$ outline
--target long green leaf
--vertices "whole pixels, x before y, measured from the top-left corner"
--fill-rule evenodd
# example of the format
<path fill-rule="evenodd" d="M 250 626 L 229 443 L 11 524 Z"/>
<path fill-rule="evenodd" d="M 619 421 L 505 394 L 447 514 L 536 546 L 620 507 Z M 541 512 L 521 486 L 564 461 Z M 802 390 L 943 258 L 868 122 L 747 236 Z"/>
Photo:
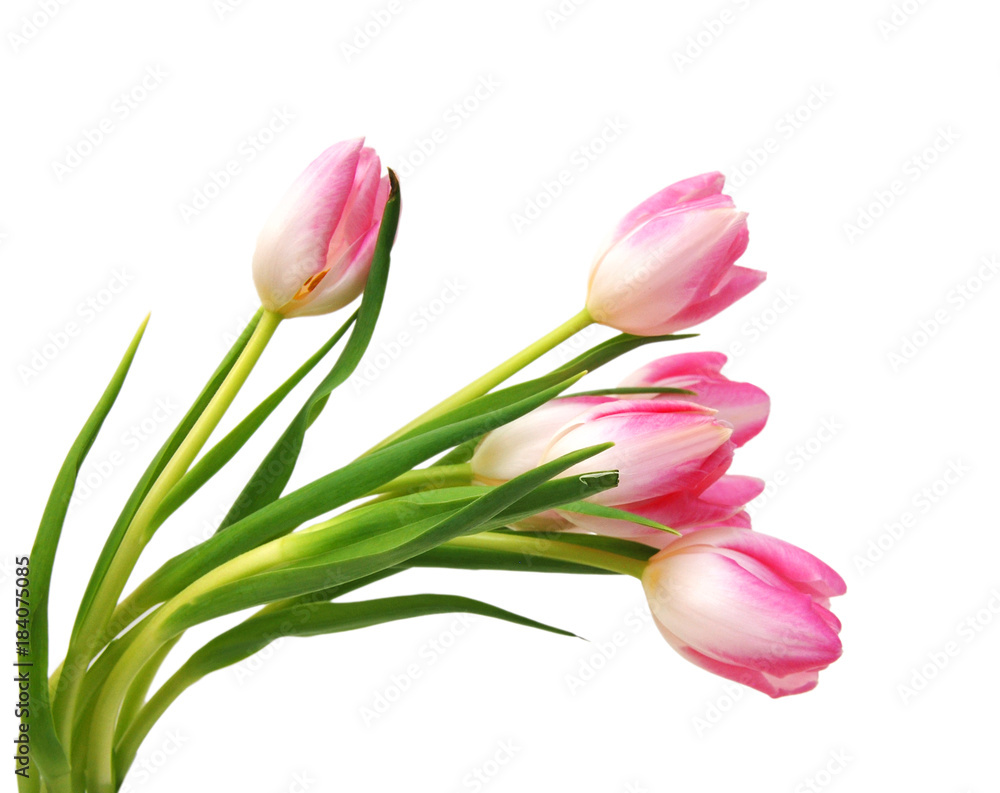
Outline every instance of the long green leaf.
<path fill-rule="evenodd" d="M 590 502 L 578 501 L 564 505 L 560 508 L 562 511 L 624 521 L 680 536 L 679 532 L 656 521 L 628 511 Z"/>
<path fill-rule="evenodd" d="M 314 391 L 278 441 L 264 459 L 239 496 L 219 527 L 220 532 L 279 498 L 293 473 L 307 430 L 323 410 L 333 390 L 347 380 L 360 362 L 370 342 L 381 309 L 389 272 L 391 248 L 394 242 L 400 211 L 400 197 L 399 184 L 393 171 L 389 169 L 390 191 L 384 211 L 371 267 L 354 328 L 343 352 L 330 372 Z"/>
<path fill-rule="evenodd" d="M 336 585 L 393 567 L 429 549 L 481 527 L 556 475 L 607 448 L 603 445 L 570 453 L 520 475 L 488 491 L 478 499 L 440 520 L 433 518 L 392 532 L 380 533 L 344 547 L 333 549 L 320 556 L 303 559 L 302 563 L 265 572 L 218 586 L 183 603 L 164 621 L 165 636 L 169 637 L 201 622 L 254 606 Z M 617 474 L 612 472 L 603 476 L 585 475 L 578 478 L 583 486 L 592 491 L 604 490 L 617 485 Z M 314 550 L 314 544 L 308 534 L 285 538 L 291 563 L 299 543 L 311 554 Z"/>
<path fill-rule="evenodd" d="M 290 493 L 247 516 L 226 530 L 166 562 L 158 571 L 139 586 L 127 602 L 128 619 L 134 618 L 157 603 L 167 599 L 218 565 L 264 543 L 288 533 L 307 521 L 357 499 L 429 458 L 470 438 L 478 436 L 523 415 L 552 398 L 576 382 L 578 375 L 515 403 L 509 404 L 490 413 L 466 419 L 391 445 L 363 457 Z"/>
<path fill-rule="evenodd" d="M 356 311 L 317 352 L 238 424 L 233 430 L 202 457 L 167 494 L 157 511 L 152 522 L 153 530 L 161 524 L 230 460 L 242 447 L 298 383 L 327 355 L 354 323 L 358 315 Z"/>
<path fill-rule="evenodd" d="M 22 722 L 30 725 L 32 758 L 45 779 L 54 780 L 69 774 L 69 762 L 57 737 L 50 704 L 48 678 L 49 648 L 48 623 L 48 602 L 54 560 L 74 487 L 81 467 L 121 389 L 147 325 L 148 316 L 140 326 L 111 380 L 72 446 L 57 476 L 46 504 L 30 557 L 30 584 L 28 628 L 28 660 L 17 660 L 28 674 L 29 712 L 22 716 Z"/>
<path fill-rule="evenodd" d="M 210 673 L 245 660 L 279 638 L 316 636 L 349 631 L 400 620 L 445 613 L 468 613 L 497 619 L 570 637 L 575 634 L 474 599 L 450 595 L 425 594 L 384 598 L 351 603 L 314 603 L 307 608 L 295 607 L 256 615 L 217 637 L 198 650 L 164 685 L 150 700 L 140 718 L 130 727 L 116 747 L 116 778 L 122 779 L 134 760 L 137 750 L 148 730 L 184 690 Z"/>
<path fill-rule="evenodd" d="M 222 384 L 251 337 L 262 315 L 260 309 L 248 323 L 191 407 L 147 468 L 131 494 L 105 543 L 89 580 L 76 617 L 72 634 L 74 638 L 78 637 L 85 618 L 107 571 L 136 512 L 152 486 Z"/>

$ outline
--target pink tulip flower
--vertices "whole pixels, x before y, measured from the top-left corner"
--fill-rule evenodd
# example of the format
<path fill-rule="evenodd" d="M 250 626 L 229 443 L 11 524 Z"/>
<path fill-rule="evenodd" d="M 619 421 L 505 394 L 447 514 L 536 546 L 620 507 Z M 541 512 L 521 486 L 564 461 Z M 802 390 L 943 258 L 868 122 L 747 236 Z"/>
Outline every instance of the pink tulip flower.
<path fill-rule="evenodd" d="M 325 314 L 345 306 L 361 294 L 367 281 L 389 188 L 388 176 L 381 176 L 381 162 L 373 149 L 365 147 L 363 137 L 332 145 L 306 168 L 279 203 L 260 233 L 253 261 L 254 282 L 264 308 L 287 317 Z"/>
<path fill-rule="evenodd" d="M 620 471 L 620 486 L 592 497 L 595 502 L 615 506 L 689 489 L 699 493 L 722 475 L 731 462 L 734 446 L 730 441 L 731 427 L 715 419 L 715 410 L 688 402 L 665 400 L 619 400 L 596 397 L 580 397 L 553 401 L 527 415 L 489 434 L 477 449 L 470 463 L 477 480 L 495 484 L 574 450 L 611 441 L 615 446 L 566 471 L 565 476 L 592 471 L 616 469 Z"/>
<path fill-rule="evenodd" d="M 731 198 L 721 193 L 725 177 L 719 173 L 708 173 L 678 182 L 653 195 L 625 216 L 601 249 L 591 269 L 586 307 L 595 321 L 635 335 L 666 335 L 695 325 L 715 315 L 757 287 L 766 277 L 765 273 L 733 265 L 746 249 L 748 236 L 745 213 L 736 210 Z"/>
<path fill-rule="evenodd" d="M 654 620 L 667 642 L 685 658 L 711 672 L 776 697 L 805 692 L 817 686 L 818 673 L 841 656 L 840 621 L 829 611 L 829 598 L 846 592 L 845 583 L 835 571 L 812 555 L 788 543 L 753 531 L 735 528 L 716 528 L 697 531 L 673 542 L 650 559 L 642 580 Z"/>
<path fill-rule="evenodd" d="M 738 448 L 755 436 L 763 429 L 769 414 L 770 400 L 765 392 L 752 384 L 732 381 L 720 373 L 727 359 L 724 354 L 715 352 L 681 354 L 661 358 L 639 369 L 620 383 L 621 387 L 662 387 L 681 388 L 695 392 L 694 396 L 668 394 L 655 398 L 688 400 L 717 409 L 717 419 L 728 422 L 733 428 L 732 440 Z"/>

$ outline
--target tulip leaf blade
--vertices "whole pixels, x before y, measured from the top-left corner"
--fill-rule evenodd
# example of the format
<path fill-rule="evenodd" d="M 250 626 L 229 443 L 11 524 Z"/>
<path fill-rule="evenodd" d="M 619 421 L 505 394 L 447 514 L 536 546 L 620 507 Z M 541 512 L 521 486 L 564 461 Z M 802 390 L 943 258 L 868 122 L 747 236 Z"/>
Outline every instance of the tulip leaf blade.
<path fill-rule="evenodd" d="M 29 717 L 27 707 L 22 711 L 21 722 L 31 724 L 31 755 L 44 779 L 54 780 L 69 774 L 69 762 L 57 736 L 51 707 L 48 676 L 49 656 L 48 603 L 55 558 L 75 484 L 84 461 L 120 392 L 135 356 L 148 322 L 147 316 L 132 339 L 115 372 L 71 447 L 58 473 L 47 500 L 27 565 L 30 570 L 30 607 L 27 619 L 28 644 L 26 660 L 19 661 L 34 668 L 28 675 Z"/>
<path fill-rule="evenodd" d="M 197 650 L 151 699 L 146 706 L 152 711 L 124 735 L 116 753 L 116 778 L 122 779 L 134 760 L 138 748 L 146 734 L 146 729 L 164 713 L 180 693 L 209 674 L 241 662 L 259 652 L 276 640 L 288 637 L 304 637 L 335 634 L 413 618 L 443 614 L 466 613 L 500 620 L 577 639 L 576 634 L 475 599 L 455 595 L 421 594 L 391 597 L 346 603 L 322 602 L 276 610 L 264 610 L 216 637 Z"/>
<path fill-rule="evenodd" d="M 369 273 L 354 327 L 344 349 L 332 369 L 316 388 L 254 473 L 223 520 L 218 531 L 222 531 L 279 498 L 291 477 L 303 444 L 306 432 L 322 411 L 334 389 L 347 380 L 360 362 L 369 345 L 381 310 L 390 268 L 391 251 L 395 238 L 400 212 L 400 192 L 398 180 L 394 172 L 389 168 L 390 190 L 385 206 Z"/>
<path fill-rule="evenodd" d="M 680 532 L 661 523 L 629 511 L 586 501 L 577 501 L 560 507 L 561 511 L 630 522 L 635 524 L 680 536 Z"/>

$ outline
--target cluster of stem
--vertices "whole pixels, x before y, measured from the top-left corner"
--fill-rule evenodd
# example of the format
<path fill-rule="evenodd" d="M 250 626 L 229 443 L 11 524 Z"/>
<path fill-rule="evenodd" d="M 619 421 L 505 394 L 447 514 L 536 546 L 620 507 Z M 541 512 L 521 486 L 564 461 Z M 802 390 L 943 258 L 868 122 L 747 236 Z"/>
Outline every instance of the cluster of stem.
<path fill-rule="evenodd" d="M 290 548 L 311 547 L 302 541 L 311 532 L 330 528 L 339 518 L 261 545 L 216 567 L 149 612 L 136 594 L 120 600 L 140 555 L 155 532 L 157 510 L 191 466 L 254 367 L 282 318 L 265 310 L 249 341 L 217 391 L 152 485 L 135 512 L 88 609 L 82 609 L 64 661 L 52 678 L 53 712 L 59 742 L 73 766 L 70 778 L 47 779 L 44 789 L 27 782 L 21 790 L 115 793 L 148 730 L 172 702 L 202 675 L 187 665 L 147 699 L 149 688 L 161 663 L 187 627 L 184 610 L 197 600 L 207 598 L 222 587 L 291 563 Z M 533 537 L 489 532 L 451 540 L 444 544 L 457 549 L 505 550 L 531 557 L 563 561 L 621 574 L 641 577 L 643 562 L 604 551 L 570 543 L 550 542 Z M 516 355 L 435 406 L 366 453 L 381 449 L 409 432 L 485 394 L 593 321 L 584 310 Z M 377 489 L 366 504 L 422 489 L 468 486 L 472 479 L 470 466 L 459 464 L 412 470 Z M 262 613 L 281 605 L 271 604 Z"/>

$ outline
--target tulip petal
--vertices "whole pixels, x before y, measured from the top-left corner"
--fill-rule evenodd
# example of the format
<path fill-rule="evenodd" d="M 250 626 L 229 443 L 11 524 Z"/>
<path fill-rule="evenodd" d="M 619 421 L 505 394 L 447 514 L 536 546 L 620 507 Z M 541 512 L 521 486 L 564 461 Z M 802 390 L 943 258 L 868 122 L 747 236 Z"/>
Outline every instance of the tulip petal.
<path fill-rule="evenodd" d="M 674 183 L 646 199 L 624 216 L 601 248 L 597 259 L 601 258 L 616 241 L 623 238 L 651 217 L 664 211 L 685 203 L 720 194 L 724 186 L 725 176 L 719 172 L 709 172 Z"/>
<path fill-rule="evenodd" d="M 678 540 L 675 549 L 695 545 L 709 545 L 715 548 L 723 548 L 755 559 L 775 571 L 793 587 L 799 591 L 826 598 L 844 594 L 847 586 L 839 574 L 819 559 L 806 551 L 780 539 L 756 532 L 748 532 L 738 529 L 720 528 L 716 529 L 706 529 Z"/>
<path fill-rule="evenodd" d="M 671 333 L 700 323 L 714 316 L 753 290 L 767 279 L 765 272 L 737 266 L 733 266 L 710 296 L 698 302 L 693 303 L 658 328 L 657 333 Z"/>

